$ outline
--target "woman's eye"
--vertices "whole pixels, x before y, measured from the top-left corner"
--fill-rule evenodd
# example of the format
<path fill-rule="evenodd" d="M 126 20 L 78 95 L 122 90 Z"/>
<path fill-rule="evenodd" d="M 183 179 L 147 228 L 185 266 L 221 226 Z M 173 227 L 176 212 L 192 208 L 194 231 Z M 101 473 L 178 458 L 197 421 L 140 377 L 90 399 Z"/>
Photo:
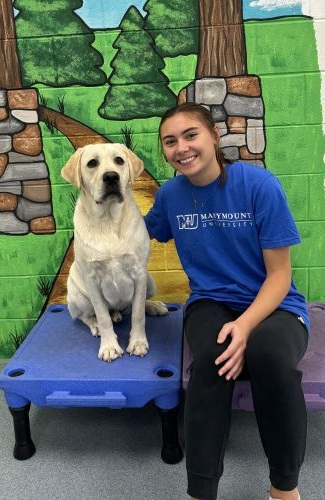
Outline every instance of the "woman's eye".
<path fill-rule="evenodd" d="M 97 167 L 99 163 L 98 160 L 94 159 L 92 159 L 88 161 L 87 166 L 89 168 L 93 168 Z"/>
<path fill-rule="evenodd" d="M 125 163 L 123 158 L 119 156 L 117 156 L 116 158 L 115 156 L 114 163 L 118 165 L 123 165 Z"/>
<path fill-rule="evenodd" d="M 192 134 L 188 134 L 187 139 L 191 140 L 197 137 L 197 133 L 190 133 Z"/>
<path fill-rule="evenodd" d="M 164 142 L 165 147 L 166 146 L 170 146 L 174 144 L 176 142 L 173 140 L 168 140 Z"/>

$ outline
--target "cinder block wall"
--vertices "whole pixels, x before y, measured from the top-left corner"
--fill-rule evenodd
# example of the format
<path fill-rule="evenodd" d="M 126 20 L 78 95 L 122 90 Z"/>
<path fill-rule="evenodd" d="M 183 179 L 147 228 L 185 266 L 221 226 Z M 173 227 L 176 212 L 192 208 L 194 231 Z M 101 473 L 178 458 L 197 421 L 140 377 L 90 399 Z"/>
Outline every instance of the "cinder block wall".
<path fill-rule="evenodd" d="M 54 33 L 52 23 L 43 23 L 42 30 L 33 32 L 17 34 L 17 47 L 30 47 L 34 44 L 38 57 L 34 66 L 46 64 L 45 78 L 54 73 L 54 83 L 36 81 L 31 85 L 27 77 L 33 67 L 23 49 L 17 52 L 22 71 L 22 88 L 7 88 L 0 84 L 0 357 L 9 357 L 28 333 L 49 301 L 64 301 L 66 278 L 72 257 L 72 218 L 76 192 L 61 179 L 59 171 L 77 146 L 97 141 L 128 142 L 144 161 L 147 171 L 134 185 L 134 193 L 143 213 L 149 209 L 158 186 L 173 175 L 173 169 L 159 158 L 157 131 L 163 107 L 160 96 L 167 102 L 197 101 L 210 108 L 221 131 L 221 144 L 229 158 L 252 162 L 259 168 L 268 168 L 278 176 L 283 186 L 302 237 L 302 244 L 292 248 L 294 279 L 309 301 L 325 301 L 325 223 L 324 156 L 324 51 L 325 15 L 315 2 L 312 16 L 296 16 L 256 21 L 244 19 L 247 71 L 244 75 L 196 77 L 197 52 L 185 55 L 182 49 L 172 57 L 160 55 L 146 28 L 144 12 L 132 12 L 138 24 L 128 23 L 127 35 L 133 34 L 142 50 L 149 50 L 157 66 L 149 74 L 144 54 L 135 53 L 136 61 L 124 54 L 124 65 L 118 67 L 120 116 L 114 116 L 115 107 L 106 106 L 107 118 L 99 112 L 112 82 L 112 73 L 118 51 L 116 41 L 122 32 L 119 27 L 92 31 L 93 41 L 81 54 L 74 49 L 62 65 L 61 53 L 70 43 L 74 47 L 91 35 L 84 27 L 72 36 L 64 32 L 64 18 L 70 24 L 72 11 L 60 16 L 58 32 Z M 164 245 L 153 242 L 149 267 L 158 283 L 158 297 L 168 302 L 184 302 L 188 292 L 187 283 L 172 242 Z M 102 82 L 80 82 L 81 74 L 78 70 L 90 48 L 95 48 L 102 58 L 101 70 L 106 76 Z M 199 25 L 192 22 L 181 27 L 184 36 L 199 32 Z M 171 21 L 160 35 L 172 36 L 176 28 Z M 71 69 L 71 63 L 75 64 L 75 71 L 63 85 L 59 83 Z M 227 26 L 207 26 L 208 30 L 221 29 L 227 30 Z M 45 1 L 42 14 L 51 18 Z M 98 56 L 90 51 L 89 65 Z M 4 42 L 13 46 L 13 39 L 9 36 Z M 0 58 L 7 55 L 2 46 Z M 127 118 L 131 108 L 136 115 Z M 130 72 L 120 73 L 128 65 Z M 92 71 L 87 71 L 83 78 L 88 78 Z M 14 72 L 7 64 L 5 71 Z"/>

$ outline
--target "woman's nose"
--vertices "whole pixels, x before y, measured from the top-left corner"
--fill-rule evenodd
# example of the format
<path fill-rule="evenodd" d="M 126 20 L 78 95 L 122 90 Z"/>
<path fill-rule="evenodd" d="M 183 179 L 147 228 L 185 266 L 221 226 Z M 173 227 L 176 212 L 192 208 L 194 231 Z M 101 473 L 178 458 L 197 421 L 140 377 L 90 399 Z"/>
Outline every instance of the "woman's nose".
<path fill-rule="evenodd" d="M 188 151 L 189 147 L 187 142 L 183 140 L 179 140 L 178 145 L 178 152 L 181 153 Z"/>

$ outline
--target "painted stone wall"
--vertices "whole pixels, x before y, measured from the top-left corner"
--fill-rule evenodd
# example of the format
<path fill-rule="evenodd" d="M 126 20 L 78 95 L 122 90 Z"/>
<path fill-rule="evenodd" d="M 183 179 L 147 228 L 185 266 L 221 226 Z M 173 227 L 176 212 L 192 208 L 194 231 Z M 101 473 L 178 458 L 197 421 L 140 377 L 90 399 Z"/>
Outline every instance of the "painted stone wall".
<path fill-rule="evenodd" d="M 11 235 L 22 235 L 30 233 L 43 234 L 55 232 L 55 227 L 51 199 L 51 189 L 49 181 L 49 173 L 42 150 L 42 142 L 41 135 L 38 125 L 38 106 L 37 91 L 32 89 L 16 90 L 0 89 L 0 233 Z"/>
<path fill-rule="evenodd" d="M 234 161 L 238 160 L 251 163 L 261 167 L 265 167 L 264 160 L 265 144 L 264 121 L 264 107 L 259 79 L 255 76 L 238 76 L 225 78 L 207 78 L 197 79 L 181 92 L 179 102 L 195 102 L 206 106 L 210 111 L 214 120 L 218 125 L 220 132 L 220 145 L 226 158 Z"/>

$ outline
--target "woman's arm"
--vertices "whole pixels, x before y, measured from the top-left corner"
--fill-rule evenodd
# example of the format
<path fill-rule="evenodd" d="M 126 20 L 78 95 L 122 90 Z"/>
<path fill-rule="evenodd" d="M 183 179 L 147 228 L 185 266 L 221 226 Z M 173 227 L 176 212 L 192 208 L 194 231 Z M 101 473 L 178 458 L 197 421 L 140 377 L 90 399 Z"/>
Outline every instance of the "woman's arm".
<path fill-rule="evenodd" d="M 242 370 L 244 363 L 244 355 L 248 338 L 253 329 L 276 309 L 288 293 L 291 283 L 291 270 L 290 247 L 280 247 L 282 248 L 266 249 L 263 250 L 263 256 L 266 269 L 266 278 L 255 299 L 245 312 L 238 317 L 236 321 L 225 324 L 218 334 L 217 339 L 217 343 L 223 343 L 230 334 L 233 339 L 224 353 L 216 359 L 216 364 L 225 363 L 219 371 L 219 375 L 226 375 L 226 379 L 236 379 Z"/>

